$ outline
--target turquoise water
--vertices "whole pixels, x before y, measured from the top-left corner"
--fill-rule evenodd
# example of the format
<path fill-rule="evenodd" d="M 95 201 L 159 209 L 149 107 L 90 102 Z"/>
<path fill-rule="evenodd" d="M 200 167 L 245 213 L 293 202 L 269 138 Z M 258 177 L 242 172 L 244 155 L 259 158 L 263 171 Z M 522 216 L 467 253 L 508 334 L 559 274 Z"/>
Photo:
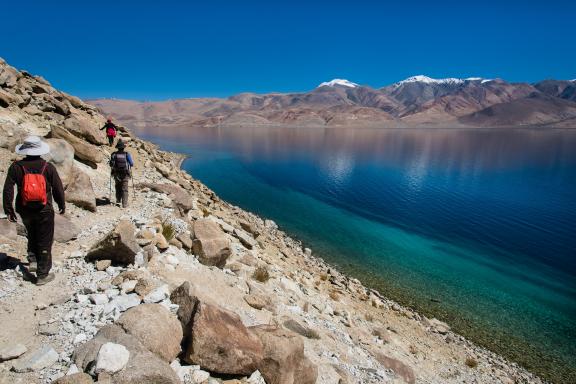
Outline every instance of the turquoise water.
<path fill-rule="evenodd" d="M 238 128 L 232 129 L 198 129 L 151 138 L 165 148 L 188 154 L 184 169 L 216 191 L 224 199 L 275 221 L 325 260 L 402 303 L 447 321 L 459 332 L 556 382 L 576 382 L 576 244 L 573 233 L 576 226 L 576 131 L 386 130 L 311 130 L 301 129 Z"/>

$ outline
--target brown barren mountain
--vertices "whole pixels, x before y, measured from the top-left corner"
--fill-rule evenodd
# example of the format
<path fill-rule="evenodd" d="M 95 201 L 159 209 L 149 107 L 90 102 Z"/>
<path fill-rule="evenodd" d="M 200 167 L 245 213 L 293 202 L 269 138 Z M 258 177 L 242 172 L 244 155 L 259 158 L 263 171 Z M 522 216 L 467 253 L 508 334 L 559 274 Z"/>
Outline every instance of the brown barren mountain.
<path fill-rule="evenodd" d="M 168 129 L 185 126 L 247 126 L 349 127 L 353 126 L 366 127 L 491 127 L 539 126 L 576 128 L 574 124 L 576 105 L 576 81 L 546 80 L 535 84 L 521 83 L 510 83 L 500 79 L 433 79 L 423 76 L 416 76 L 383 88 L 377 89 L 340 80 L 324 83 L 310 92 L 285 94 L 279 93 L 264 94 L 244 93 L 225 98 L 209 98 L 181 99 L 153 102 L 143 102 L 113 99 L 98 99 L 89 101 L 131 128 Z"/>

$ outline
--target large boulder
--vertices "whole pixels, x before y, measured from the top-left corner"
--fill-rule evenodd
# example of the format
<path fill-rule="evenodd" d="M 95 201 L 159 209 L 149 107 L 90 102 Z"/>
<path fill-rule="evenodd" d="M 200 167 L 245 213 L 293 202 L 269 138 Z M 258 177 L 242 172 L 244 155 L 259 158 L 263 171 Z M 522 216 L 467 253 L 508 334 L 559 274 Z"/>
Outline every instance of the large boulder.
<path fill-rule="evenodd" d="M 96 199 L 94 189 L 90 177 L 84 172 L 76 167 L 73 170 L 72 177 L 65 191 L 65 200 L 79 207 L 92 212 L 96 212 Z"/>
<path fill-rule="evenodd" d="M 141 342 L 147 349 L 156 354 L 168 362 L 173 361 L 181 351 L 180 345 L 183 335 L 180 323 L 175 316 L 170 313 L 165 307 L 159 304 L 143 304 L 130 309 L 119 318 L 117 322 L 127 333 L 133 336 Z"/>
<path fill-rule="evenodd" d="M 104 158 L 103 154 L 99 151 L 97 147 L 88 143 L 82 139 L 74 135 L 63 128 L 58 126 L 52 126 L 51 133 L 51 137 L 56 138 L 64 139 L 74 147 L 75 155 L 77 159 L 93 168 L 97 168 L 97 164 L 102 162 Z"/>
<path fill-rule="evenodd" d="M 200 219 L 195 222 L 193 227 L 195 236 L 193 243 L 193 253 L 198 256 L 199 261 L 204 265 L 221 267 L 222 269 L 225 265 L 227 260 L 231 253 L 230 242 L 218 224 L 211 220 L 207 219 Z"/>
<path fill-rule="evenodd" d="M 106 137 L 104 132 L 100 130 L 98 123 L 79 114 L 75 114 L 64 121 L 64 125 L 67 130 L 72 133 L 76 136 L 86 140 L 92 144 L 99 145 L 103 145 L 107 143 Z"/>
<path fill-rule="evenodd" d="M 195 312 L 198 301 L 193 288 L 187 280 L 178 287 L 174 289 L 170 296 L 170 301 L 173 303 L 178 305 L 177 316 L 181 324 L 185 339 L 189 336 L 191 330 L 190 323 Z"/>
<path fill-rule="evenodd" d="M 318 369 L 304 354 L 304 344 L 302 338 L 298 335 L 290 331 L 279 327 L 267 325 L 254 326 L 248 329 L 258 336 L 264 347 L 264 356 L 258 365 L 258 369 L 268 384 L 315 384 L 318 376 Z"/>
<path fill-rule="evenodd" d="M 62 181 L 65 187 L 69 184 L 73 177 L 74 155 L 74 148 L 65 140 L 61 139 L 50 138 L 44 140 L 50 147 L 50 152 L 42 157 L 51 163 L 55 166 Z"/>
<path fill-rule="evenodd" d="M 65 216 L 57 214 L 55 217 L 55 221 L 54 240 L 60 243 L 65 243 L 71 240 L 76 239 L 80 232 L 81 232 L 79 227 L 73 223 L 70 219 Z"/>
<path fill-rule="evenodd" d="M 200 302 L 197 306 L 192 323 L 191 337 L 189 341 L 183 358 L 186 362 L 199 365 L 204 369 L 221 374 L 244 375 L 249 375 L 256 370 L 263 357 L 263 347 L 259 338 L 245 327 L 237 314 L 211 304 Z"/>
<path fill-rule="evenodd" d="M 171 184 L 162 184 L 146 183 L 142 183 L 139 187 L 146 187 L 157 192 L 167 194 L 170 199 L 171 199 L 173 204 L 183 215 L 195 207 L 195 198 L 191 194 L 181 187 L 177 185 Z"/>
<path fill-rule="evenodd" d="M 121 220 L 113 231 L 112 231 L 103 239 L 88 251 L 86 258 L 89 260 L 111 260 L 114 262 L 125 264 L 133 264 L 136 254 L 141 250 L 134 235 L 135 229 L 134 224 L 128 220 Z"/>

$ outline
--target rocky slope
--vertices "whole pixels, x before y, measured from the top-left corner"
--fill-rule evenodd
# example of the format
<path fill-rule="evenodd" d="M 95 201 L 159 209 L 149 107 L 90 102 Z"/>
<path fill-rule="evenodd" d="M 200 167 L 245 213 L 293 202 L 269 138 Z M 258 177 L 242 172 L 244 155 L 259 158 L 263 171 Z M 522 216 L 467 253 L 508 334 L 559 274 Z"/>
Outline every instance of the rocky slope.
<path fill-rule="evenodd" d="M 105 118 L 92 106 L 52 88 L 46 80 L 17 70 L 0 61 L 0 85 L 5 102 L 0 109 L 0 182 L 13 159 L 13 147 L 25 134 L 43 135 L 52 147 L 51 160 L 64 178 L 69 205 L 66 216 L 57 216 L 54 262 L 57 280 L 40 288 L 31 283 L 26 267 L 23 227 L 0 219 L 0 383 L 197 383 L 208 384 L 269 383 L 296 384 L 319 383 L 532 383 L 544 382 L 525 370 L 467 341 L 437 319 L 428 319 L 341 274 L 318 259 L 269 220 L 265 220 L 222 201 L 205 186 L 177 168 L 181 157 L 162 151 L 125 131 L 121 134 L 136 162 L 131 206 L 125 211 L 109 203 L 109 171 L 107 163 L 111 149 L 105 146 L 99 127 Z"/>
<path fill-rule="evenodd" d="M 226 99 L 186 99 L 157 102 L 141 102 L 107 99 L 92 100 L 91 103 L 124 122 L 128 127 L 135 128 L 182 130 L 190 126 L 223 126 L 256 125 L 312 127 L 433 127 L 493 127 L 570 126 L 572 119 L 576 118 L 576 82 L 547 80 L 533 85 L 525 83 L 510 83 L 500 79 L 434 79 L 424 76 L 416 76 L 382 88 L 376 89 L 339 79 L 323 83 L 311 92 L 288 94 L 273 93 L 261 95 L 250 93 L 239 94 Z M 558 109 L 559 101 L 563 103 L 562 111 Z M 482 119 L 483 115 L 491 115 L 491 119 Z M 531 102 L 536 98 L 540 99 L 538 103 Z"/>

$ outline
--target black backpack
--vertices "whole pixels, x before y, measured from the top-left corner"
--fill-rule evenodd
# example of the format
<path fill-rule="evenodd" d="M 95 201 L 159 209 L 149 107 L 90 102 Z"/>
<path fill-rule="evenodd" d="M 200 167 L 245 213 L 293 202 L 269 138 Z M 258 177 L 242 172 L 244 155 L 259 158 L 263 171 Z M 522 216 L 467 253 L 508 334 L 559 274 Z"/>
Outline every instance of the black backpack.
<path fill-rule="evenodd" d="M 128 174 L 130 170 L 130 166 L 128 162 L 128 157 L 127 159 L 128 154 L 125 152 L 117 152 L 112 155 L 110 162 L 110 165 L 114 174 Z"/>

